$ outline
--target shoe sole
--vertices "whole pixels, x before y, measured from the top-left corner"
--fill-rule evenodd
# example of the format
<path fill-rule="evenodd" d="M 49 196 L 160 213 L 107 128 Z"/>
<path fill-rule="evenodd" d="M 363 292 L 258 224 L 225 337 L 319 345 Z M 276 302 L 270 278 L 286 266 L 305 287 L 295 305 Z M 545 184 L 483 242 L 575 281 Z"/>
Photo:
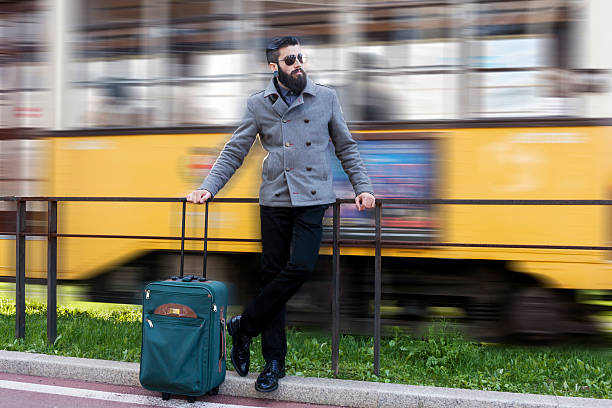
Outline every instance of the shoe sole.
<path fill-rule="evenodd" d="M 234 360 L 234 354 L 233 352 L 234 346 L 232 346 L 232 350 L 230 354 L 230 359 L 235 370 L 238 375 L 242 377 L 246 377 L 248 375 L 248 371 L 245 373 L 240 372 L 237 367 L 237 365 Z M 227 324 L 228 331 L 234 342 L 233 326 L 230 323 L 228 326 Z"/>

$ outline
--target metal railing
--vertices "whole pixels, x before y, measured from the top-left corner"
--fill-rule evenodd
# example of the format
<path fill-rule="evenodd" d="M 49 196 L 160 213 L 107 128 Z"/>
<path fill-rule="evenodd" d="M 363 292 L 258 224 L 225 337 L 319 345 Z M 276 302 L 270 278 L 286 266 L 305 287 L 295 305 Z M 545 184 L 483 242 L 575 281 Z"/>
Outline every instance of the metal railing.
<path fill-rule="evenodd" d="M 342 204 L 355 204 L 352 199 L 338 199 L 333 205 L 332 264 L 332 298 L 331 302 L 332 324 L 332 368 L 336 376 L 339 372 L 340 316 L 340 244 L 345 243 L 354 244 L 358 242 L 375 247 L 374 278 L 374 352 L 373 371 L 378 376 L 380 371 L 381 313 L 382 273 L 382 245 L 425 247 L 472 247 L 497 248 L 554 249 L 597 250 L 612 250 L 612 246 L 556 245 L 489 244 L 483 243 L 457 243 L 405 241 L 386 241 L 382 239 L 381 219 L 383 206 L 388 205 L 510 205 L 514 206 L 549 205 L 589 206 L 612 205 L 612 200 L 509 200 L 465 199 L 378 199 L 374 210 L 375 226 L 374 240 L 369 239 L 359 240 L 340 239 L 340 208 Z M 0 197 L 0 201 L 16 202 L 15 231 L 0 231 L 0 235 L 14 235 L 16 250 L 16 338 L 25 338 L 25 236 L 34 236 L 47 237 L 47 340 L 52 344 L 57 336 L 57 238 L 64 237 L 181 240 L 181 237 L 166 236 L 68 234 L 58 233 L 57 224 L 57 208 L 59 202 L 129 202 L 182 203 L 182 235 L 185 235 L 185 218 L 187 201 L 183 198 L 100 197 Z M 48 224 L 46 233 L 34 233 L 26 232 L 26 202 L 48 202 Z M 210 203 L 259 203 L 257 198 L 217 198 Z M 260 242 L 260 239 L 208 238 L 209 241 L 233 242 Z M 203 237 L 186 237 L 185 240 L 204 240 Z M 184 256 L 184 241 L 181 243 L 181 264 Z"/>

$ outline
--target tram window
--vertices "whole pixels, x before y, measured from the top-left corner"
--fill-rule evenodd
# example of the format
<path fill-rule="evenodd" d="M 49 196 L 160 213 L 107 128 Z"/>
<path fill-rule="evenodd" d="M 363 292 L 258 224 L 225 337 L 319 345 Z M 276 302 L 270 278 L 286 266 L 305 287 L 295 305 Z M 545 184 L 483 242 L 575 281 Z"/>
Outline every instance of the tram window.
<path fill-rule="evenodd" d="M 1 102 L 0 127 L 27 127 L 34 128 L 49 127 L 51 123 L 52 112 L 50 108 L 51 90 L 50 92 L 51 80 L 47 74 L 49 67 L 49 57 L 46 45 L 46 32 L 49 28 L 48 22 L 49 12 L 47 4 L 37 4 L 33 2 L 18 4 L 14 2 L 5 5 L 0 16 L 0 56 L 0 64 L 1 74 L 0 87 L 2 91 L 0 95 Z"/>
<path fill-rule="evenodd" d="M 457 94 L 457 80 L 456 75 L 410 75 L 406 82 L 407 104 L 408 119 L 413 120 L 431 120 L 443 118 L 456 118 L 457 106 L 456 107 Z"/>
<path fill-rule="evenodd" d="M 564 21 L 568 18 L 567 14 L 560 13 L 563 3 L 549 0 L 534 0 L 530 1 L 487 1 L 471 4 L 471 11 L 473 18 L 472 30 L 474 35 L 468 43 L 470 72 L 467 78 L 469 85 L 470 110 L 466 113 L 471 117 L 524 116 L 537 116 L 571 114 L 572 104 L 560 99 L 557 84 L 568 76 L 559 75 L 560 59 L 555 55 L 559 40 L 558 35 L 560 19 Z M 562 96 L 566 98 L 572 96 L 566 93 Z"/>
<path fill-rule="evenodd" d="M 482 85 L 480 90 L 483 102 L 483 108 L 482 115 L 491 117 L 514 116 L 534 116 L 534 114 L 539 112 L 542 107 L 538 98 L 539 80 L 536 72 L 499 72 L 481 74 L 480 82 Z"/>
<path fill-rule="evenodd" d="M 183 2 L 170 0 L 154 1 L 128 0 L 88 0 L 77 18 L 81 22 L 74 53 L 80 64 L 86 63 L 86 78 L 77 82 L 73 81 L 71 98 L 87 99 L 87 103 L 70 105 L 79 112 L 68 114 L 73 121 L 69 126 L 164 126 L 224 122 L 225 116 L 202 111 L 202 99 L 217 99 L 217 106 L 223 105 L 227 98 L 218 91 L 218 83 L 227 82 L 228 92 L 232 93 L 233 82 L 226 77 L 233 66 L 228 64 L 222 79 L 217 73 L 199 75 L 201 57 L 211 51 L 223 53 L 234 48 L 236 36 L 227 33 L 232 30 L 233 18 L 230 13 L 223 12 L 226 7 L 222 1 Z M 224 110 L 234 115 L 232 109 Z"/>
<path fill-rule="evenodd" d="M 420 66 L 425 67 L 436 67 L 440 68 L 446 65 L 451 65 L 457 61 L 458 53 L 458 44 L 455 42 L 441 40 L 436 42 L 413 42 L 408 45 L 408 64 L 416 67 Z"/>
<path fill-rule="evenodd" d="M 481 116 L 493 117 L 512 116 L 538 116 L 550 112 L 550 106 L 546 104 L 545 93 L 545 78 L 540 69 L 546 65 L 546 52 L 551 42 L 545 38 L 519 38 L 486 39 L 481 41 L 477 49 L 483 50 L 479 56 L 472 56 L 471 61 L 473 67 L 484 71 L 476 76 L 472 90 L 472 95 L 479 95 L 479 109 L 476 113 Z M 554 108 L 551 113 L 555 113 Z"/>
<path fill-rule="evenodd" d="M 245 84 L 241 82 L 241 67 L 248 56 L 239 52 L 224 52 L 218 53 L 210 52 L 193 58 L 195 62 L 192 68 L 194 75 L 190 81 L 185 82 L 174 88 L 177 92 L 174 102 L 176 106 L 174 120 L 184 123 L 227 124 L 235 123 L 240 118 L 244 105 L 244 92 Z"/>
<path fill-rule="evenodd" d="M 512 38 L 488 39 L 480 41 L 477 49 L 483 50 L 481 55 L 473 56 L 472 61 L 472 65 L 479 68 L 533 68 L 542 67 L 547 64 L 546 52 L 550 46 L 550 41 L 545 38 L 522 38 Z"/>

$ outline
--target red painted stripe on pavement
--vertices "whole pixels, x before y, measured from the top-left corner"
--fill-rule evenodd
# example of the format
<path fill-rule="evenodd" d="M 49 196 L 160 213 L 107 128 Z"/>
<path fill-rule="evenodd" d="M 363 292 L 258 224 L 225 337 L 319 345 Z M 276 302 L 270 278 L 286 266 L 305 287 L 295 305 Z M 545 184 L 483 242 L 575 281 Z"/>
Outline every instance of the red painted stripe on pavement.
<path fill-rule="evenodd" d="M 57 378 L 53 378 L 4 373 L 0 373 L 0 380 L 10 381 L 61 387 L 108 392 L 113 393 L 160 397 L 160 393 L 147 390 L 141 387 L 126 386 Z M 206 396 L 198 397 L 196 401 L 208 402 L 218 404 L 241 405 L 249 407 L 288 408 L 329 408 L 329 405 L 320 405 L 264 399 L 218 395 L 216 396 Z M 2 397 L 5 392 L 17 392 L 47 396 L 52 394 L 45 394 L 33 392 L 2 389 L 1 391 Z M 120 406 L 133 407 L 142 406 L 139 404 L 128 404 L 117 402 L 107 402 L 114 404 L 124 404 Z M 57 396 L 63 398 L 76 398 L 90 401 L 94 401 L 86 398 L 75 397 Z M 61 404 L 57 407 L 71 407 L 74 405 L 63 405 Z M 42 407 L 55 406 L 53 405 L 39 405 Z M 23 404 L 14 408 L 24 408 Z M 179 396 L 172 399 L 185 399 Z M 114 408 L 120 405 L 108 405 Z M 85 407 L 90 407 L 90 405 L 82 405 Z M 4 403 L 1 408 L 5 408 Z"/>
<path fill-rule="evenodd" d="M 130 404 L 118 402 L 98 400 L 83 398 L 23 391 L 2 389 L 0 392 L 1 404 L 2 408 L 139 408 L 143 407 L 156 408 L 155 405 Z"/>

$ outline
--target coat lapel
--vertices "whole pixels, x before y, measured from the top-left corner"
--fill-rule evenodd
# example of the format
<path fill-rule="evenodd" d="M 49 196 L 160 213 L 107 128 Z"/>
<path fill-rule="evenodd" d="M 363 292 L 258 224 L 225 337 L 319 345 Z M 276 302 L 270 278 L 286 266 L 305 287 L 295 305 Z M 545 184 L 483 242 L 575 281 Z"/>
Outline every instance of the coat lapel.
<path fill-rule="evenodd" d="M 275 111 L 279 116 L 283 117 L 289 108 L 282 98 L 279 96 L 276 101 L 272 106 Z"/>
<path fill-rule="evenodd" d="M 296 108 L 300 105 L 304 103 L 304 95 L 302 92 L 294 102 L 288 109 L 288 111 L 292 110 Z"/>
<path fill-rule="evenodd" d="M 283 100 L 278 93 L 274 84 L 274 78 L 269 83 L 264 93 L 264 98 L 268 100 L 273 101 L 272 107 L 277 114 L 281 117 L 285 114 L 288 109 L 287 105 Z M 275 95 L 275 100 L 267 98 L 271 95 Z"/>

